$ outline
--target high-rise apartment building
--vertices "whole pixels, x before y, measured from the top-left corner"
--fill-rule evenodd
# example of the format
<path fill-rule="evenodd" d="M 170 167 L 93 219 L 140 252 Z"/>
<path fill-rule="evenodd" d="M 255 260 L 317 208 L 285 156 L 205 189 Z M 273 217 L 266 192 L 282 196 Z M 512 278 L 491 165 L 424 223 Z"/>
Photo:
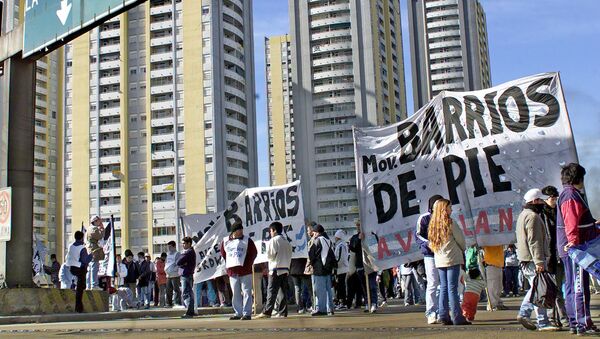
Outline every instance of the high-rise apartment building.
<path fill-rule="evenodd" d="M 271 185 L 282 185 L 297 180 L 295 157 L 295 144 L 292 87 L 291 43 L 290 36 L 284 35 L 265 38 L 265 44 L 268 115 L 269 145 L 269 163 L 270 167 L 269 176 Z"/>
<path fill-rule="evenodd" d="M 490 66 L 485 12 L 478 0 L 408 0 L 411 49 L 412 73 L 414 104 L 415 111 L 422 107 L 434 96 L 443 90 L 454 91 L 468 91 L 486 88 L 491 86 Z"/>
<path fill-rule="evenodd" d="M 166 243 L 175 238 L 180 226 L 180 216 L 185 214 L 215 212 L 221 210 L 245 188 L 257 185 L 252 16 L 252 2 L 239 0 L 150 0 L 76 39 L 65 48 L 66 62 L 66 97 L 64 178 L 65 182 L 64 217 L 66 230 L 72 232 L 89 223 L 90 216 L 98 214 L 107 221 L 114 214 L 117 231 L 117 244 L 135 251 L 142 250 L 157 253 L 166 249 Z"/>
<path fill-rule="evenodd" d="M 406 108 L 400 13 L 399 2 L 391 0 L 290 0 L 290 8 L 294 113 L 295 151 L 297 172 L 302 181 L 306 216 L 328 228 L 350 228 L 358 214 L 352 131 L 352 126 L 382 125 L 397 122 L 406 117 Z"/>

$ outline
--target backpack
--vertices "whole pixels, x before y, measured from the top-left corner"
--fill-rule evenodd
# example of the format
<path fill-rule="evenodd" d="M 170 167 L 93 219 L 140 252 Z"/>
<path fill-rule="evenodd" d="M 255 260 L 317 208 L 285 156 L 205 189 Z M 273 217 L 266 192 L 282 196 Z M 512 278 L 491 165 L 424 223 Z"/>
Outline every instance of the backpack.
<path fill-rule="evenodd" d="M 330 241 L 330 244 L 325 263 L 323 267 L 326 272 L 333 272 L 333 270 L 337 268 L 337 260 L 334 252 L 332 243 Z"/>

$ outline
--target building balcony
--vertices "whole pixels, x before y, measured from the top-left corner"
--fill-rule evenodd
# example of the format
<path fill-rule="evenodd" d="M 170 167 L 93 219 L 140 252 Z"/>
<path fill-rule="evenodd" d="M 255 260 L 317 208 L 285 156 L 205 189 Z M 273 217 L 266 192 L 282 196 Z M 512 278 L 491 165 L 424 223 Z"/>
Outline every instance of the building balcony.
<path fill-rule="evenodd" d="M 100 197 L 104 198 L 109 197 L 120 197 L 121 195 L 121 188 L 105 188 L 100 190 Z"/>
<path fill-rule="evenodd" d="M 42 207 L 36 206 L 34 205 L 33 209 L 33 213 L 38 214 L 46 214 L 47 212 L 47 211 L 46 207 Z"/>
<path fill-rule="evenodd" d="M 318 59 L 312 61 L 313 67 L 316 67 L 324 65 L 335 65 L 341 63 L 345 63 L 352 62 L 352 55 L 344 55 L 340 56 L 337 56 Z"/>
<path fill-rule="evenodd" d="M 321 45 L 313 46 L 312 49 L 312 53 L 320 53 L 333 51 L 346 50 L 350 50 L 352 49 L 352 45 L 351 41 L 344 41 L 346 42 L 341 42 L 337 43 Z"/>
<path fill-rule="evenodd" d="M 247 141 L 245 137 L 229 134 L 227 134 L 226 137 L 226 141 L 232 142 L 240 145 L 247 146 Z"/>
<path fill-rule="evenodd" d="M 321 140 L 315 140 L 315 147 L 331 146 L 340 145 L 352 145 L 349 147 L 353 147 L 353 139 L 350 137 L 347 137 L 343 138 L 333 138 Z"/>
<path fill-rule="evenodd" d="M 355 186 L 356 184 L 356 179 L 352 178 L 353 179 L 341 179 L 321 180 L 323 181 L 317 180 L 317 188 L 326 188 L 330 187 L 347 186 Z"/>
<path fill-rule="evenodd" d="M 235 26 L 229 23 L 223 21 L 222 23 L 223 29 L 226 29 L 233 33 L 243 40 L 244 40 L 244 33 L 239 29 Z"/>
<path fill-rule="evenodd" d="M 99 113 L 100 117 L 105 117 L 116 116 L 120 115 L 120 107 L 113 107 L 109 108 L 100 108 Z"/>
<path fill-rule="evenodd" d="M 151 94 L 159 94 L 172 93 L 174 89 L 173 84 L 166 84 L 168 85 L 152 86 L 151 86 L 150 90 Z"/>
<path fill-rule="evenodd" d="M 166 244 L 171 241 L 177 241 L 176 236 L 177 235 L 164 235 L 162 236 L 153 236 L 152 239 L 153 244 L 157 245 L 160 244 Z"/>
<path fill-rule="evenodd" d="M 164 21 L 153 23 L 150 24 L 150 30 L 153 31 L 161 30 L 165 29 L 172 28 L 172 20 L 168 20 Z"/>
<path fill-rule="evenodd" d="M 48 91 L 46 87 L 42 86 L 36 84 L 36 93 L 46 95 L 48 94 Z"/>
<path fill-rule="evenodd" d="M 48 174 L 47 173 L 48 171 L 46 167 L 38 166 L 34 166 L 34 173 Z"/>
<path fill-rule="evenodd" d="M 226 117 L 225 121 L 226 125 L 227 125 L 238 128 L 243 130 L 247 130 L 248 128 L 249 127 L 245 124 L 235 119 L 228 117 Z"/>
<path fill-rule="evenodd" d="M 116 76 L 102 77 L 99 80 L 99 84 L 102 85 L 109 85 L 118 84 L 121 82 L 121 78 L 120 75 L 114 75 Z"/>
<path fill-rule="evenodd" d="M 346 159 L 354 159 L 354 155 L 353 151 L 337 151 L 339 152 L 321 153 L 315 154 L 315 161 L 325 160 Z"/>
<path fill-rule="evenodd" d="M 100 165 L 119 164 L 121 163 L 121 156 L 119 155 L 114 155 L 110 156 L 101 156 L 99 159 Z"/>
<path fill-rule="evenodd" d="M 39 101 L 37 99 L 35 105 L 42 108 L 46 109 L 48 106 L 47 102 L 45 101 Z"/>
<path fill-rule="evenodd" d="M 463 63 L 461 60 L 457 60 L 459 61 L 445 62 L 435 64 L 431 64 L 430 67 L 431 70 L 437 70 L 441 69 L 452 68 L 463 67 Z"/>
<path fill-rule="evenodd" d="M 99 101 L 109 101 L 118 100 L 120 97 L 120 93 L 117 91 L 111 91 L 113 92 L 100 93 L 99 99 L 101 100 Z"/>
<path fill-rule="evenodd" d="M 246 93 L 234 87 L 227 85 L 225 85 L 225 89 L 226 93 L 229 93 L 239 97 L 244 100 L 246 100 Z"/>
<path fill-rule="evenodd" d="M 150 9 L 150 14 L 153 15 L 157 15 L 161 14 L 170 13 L 172 10 L 172 4 L 168 3 L 158 6 L 152 6 Z"/>
<path fill-rule="evenodd" d="M 156 152 L 152 152 L 151 159 L 154 160 L 169 159 L 173 159 L 175 156 L 175 152 L 173 151 L 154 151 Z"/>
<path fill-rule="evenodd" d="M 120 29 L 116 28 L 117 29 L 111 29 L 103 31 L 100 32 L 100 39 L 106 39 L 115 38 L 120 36 Z"/>
<path fill-rule="evenodd" d="M 350 6 L 347 2 L 342 4 L 331 5 L 315 7 L 310 9 L 310 15 L 314 15 L 319 14 L 334 12 L 342 11 L 346 11 L 350 10 Z"/>
<path fill-rule="evenodd" d="M 163 167 L 161 168 L 153 168 L 152 171 L 152 176 L 159 176 L 174 175 L 175 171 L 175 168 L 173 167 Z"/>
<path fill-rule="evenodd" d="M 335 30 L 324 32 L 319 33 L 315 33 L 311 35 L 311 41 L 317 41 L 319 40 L 332 38 L 339 37 L 347 37 L 351 36 L 351 32 L 350 29 L 341 29 L 339 30 Z"/>
<path fill-rule="evenodd" d="M 464 75 L 463 72 L 449 72 L 451 73 L 447 73 L 433 74 L 431 76 L 431 80 L 434 81 L 439 80 L 458 79 L 463 79 Z"/>
<path fill-rule="evenodd" d="M 230 16 L 239 22 L 242 23 L 244 22 L 243 18 L 236 12 L 233 10 L 225 6 L 222 7 L 223 14 L 226 14 Z M 242 8 L 244 7 L 239 7 Z"/>
<path fill-rule="evenodd" d="M 427 19 L 432 18 L 437 18 L 451 16 L 458 16 L 459 14 L 458 8 L 453 8 L 455 9 L 450 9 L 435 11 L 427 11 L 426 13 L 426 17 Z"/>
<path fill-rule="evenodd" d="M 313 93 L 322 93 L 329 92 L 337 90 L 340 90 L 353 89 L 355 85 L 352 81 L 351 83 L 346 82 L 344 83 L 340 83 L 326 84 L 315 86 L 314 85 Z"/>
<path fill-rule="evenodd" d="M 171 201 L 157 201 L 152 203 L 152 205 L 153 211 L 170 210 L 174 210 L 175 208 L 175 201 L 173 200 Z"/>
<path fill-rule="evenodd" d="M 120 51 L 120 44 L 113 44 L 111 45 L 101 46 L 100 49 L 100 54 L 106 54 L 115 53 L 119 53 Z"/>
<path fill-rule="evenodd" d="M 331 194 L 318 194 L 317 197 L 317 201 L 320 202 L 336 201 L 343 200 L 353 200 L 357 199 L 357 194 L 355 193 L 333 193 Z M 344 212 L 340 209 L 338 213 L 342 213 Z"/>
<path fill-rule="evenodd" d="M 464 87 L 464 83 L 461 81 L 459 82 L 455 82 L 444 84 L 432 85 L 432 91 L 437 92 L 446 90 L 451 91 L 462 91 Z"/>
<path fill-rule="evenodd" d="M 151 119 L 151 127 L 171 126 L 173 126 L 175 123 L 175 118 L 173 117 L 165 117 L 167 118 L 163 118 Z"/>
<path fill-rule="evenodd" d="M 33 196 L 34 199 L 37 200 L 46 200 L 47 198 L 46 194 L 40 193 L 34 193 Z"/>
<path fill-rule="evenodd" d="M 100 133 L 116 132 L 121 130 L 121 124 L 119 123 L 114 123 L 110 124 L 101 124 L 99 127 Z"/>
<path fill-rule="evenodd" d="M 151 103 L 151 110 L 158 110 L 169 109 L 173 109 L 173 100 L 169 99 L 170 100 L 160 101 L 159 101 Z"/>
<path fill-rule="evenodd" d="M 224 75 L 228 77 L 238 81 L 244 84 L 246 83 L 246 79 L 237 73 L 233 71 L 228 69 L 224 69 Z"/>
<path fill-rule="evenodd" d="M 230 150 L 226 150 L 226 155 L 231 158 L 246 162 L 248 162 L 248 155 L 244 153 L 237 151 Z"/>
<path fill-rule="evenodd" d="M 334 25 L 344 23 L 348 23 L 351 21 L 349 15 L 339 15 L 341 16 L 312 20 L 310 23 L 310 27 L 313 28 L 325 26 Z"/>
<path fill-rule="evenodd" d="M 234 64 L 238 66 L 243 69 L 245 69 L 245 62 L 236 56 L 231 54 L 225 53 L 223 55 L 224 60 Z"/>
<path fill-rule="evenodd" d="M 154 145 L 154 143 L 173 142 L 175 138 L 174 134 L 172 133 L 166 133 L 168 134 L 157 135 L 153 135 L 151 138 L 151 141 Z"/>
<path fill-rule="evenodd" d="M 326 97 L 328 98 L 314 99 L 313 102 L 313 106 L 317 106 L 333 104 L 351 103 L 354 102 L 354 96 L 346 95 L 347 96 Z"/>
<path fill-rule="evenodd" d="M 36 228 L 44 228 L 46 227 L 46 223 L 45 221 L 35 220 L 34 218 L 33 222 L 33 226 Z"/>
<path fill-rule="evenodd" d="M 238 184 L 231 183 L 227 183 L 227 190 L 230 191 L 241 192 L 248 187 Z"/>
<path fill-rule="evenodd" d="M 175 187 L 174 183 L 168 183 L 170 184 L 154 185 L 152 187 L 152 193 L 159 193 L 174 192 L 175 188 Z"/>
<path fill-rule="evenodd" d="M 119 213 L 121 213 L 121 204 L 108 204 L 106 205 L 101 205 L 100 208 L 100 214 L 103 215 L 109 215 Z"/>
<path fill-rule="evenodd" d="M 173 67 L 168 67 L 170 68 L 160 69 L 154 70 L 150 72 L 151 79 L 152 78 L 157 78 L 169 76 L 173 76 Z"/>
<path fill-rule="evenodd" d="M 48 131 L 46 127 L 38 126 L 36 124 L 35 129 L 35 131 L 36 133 L 47 134 Z"/>
<path fill-rule="evenodd" d="M 99 180 L 102 181 L 109 181 L 117 179 L 119 179 L 117 175 L 116 177 L 112 172 L 102 172 L 104 173 L 99 173 Z"/>
<path fill-rule="evenodd" d="M 159 62 L 173 59 L 173 52 L 170 51 L 168 52 L 153 54 L 150 57 L 150 61 L 153 62 Z"/>
<path fill-rule="evenodd" d="M 99 65 L 100 69 L 100 70 L 119 69 L 121 65 L 121 62 L 118 58 L 117 60 L 102 61 L 101 60 Z"/>
<path fill-rule="evenodd" d="M 246 115 L 246 108 L 233 102 L 226 101 L 222 104 L 225 109 L 229 109 L 243 114 Z"/>
<path fill-rule="evenodd" d="M 47 83 L 48 81 L 48 77 L 46 75 L 38 73 L 36 73 L 36 79 Z"/>
<path fill-rule="evenodd" d="M 48 116 L 44 113 L 46 112 L 40 112 L 36 111 L 35 114 L 35 119 L 42 120 L 42 121 L 46 121 L 48 120 Z"/>
<path fill-rule="evenodd" d="M 46 153 L 36 152 L 34 152 L 34 159 L 43 160 L 48 160 L 48 157 Z"/>
<path fill-rule="evenodd" d="M 460 38 L 456 37 L 458 38 L 455 40 L 444 41 L 432 43 L 429 43 L 429 49 L 447 48 L 450 47 L 460 47 L 461 43 Z"/>
<path fill-rule="evenodd" d="M 456 0 L 440 0 L 438 1 L 429 1 L 425 3 L 425 7 L 428 9 L 438 7 L 450 5 L 456 5 Z"/>
<path fill-rule="evenodd" d="M 432 53 L 430 54 L 430 58 L 431 60 L 440 59 L 444 59 L 452 57 L 460 57 L 463 55 L 462 54 L 461 50 L 456 50 L 454 51 L 444 52 Z"/>
<path fill-rule="evenodd" d="M 151 47 L 167 45 L 172 45 L 173 41 L 173 37 L 169 35 L 167 36 L 166 36 L 158 38 L 152 38 L 150 41 L 150 45 Z"/>
<path fill-rule="evenodd" d="M 353 75 L 353 71 L 352 67 L 348 67 L 350 68 L 335 70 L 330 70 L 317 72 L 313 73 L 313 80 L 317 80 L 322 79 L 340 77 L 351 76 Z"/>
<path fill-rule="evenodd" d="M 445 37 L 456 36 L 458 40 L 459 38 L 460 40 L 460 30 L 458 29 L 450 31 L 430 32 L 428 34 L 428 38 L 430 39 L 441 38 Z"/>
<path fill-rule="evenodd" d="M 100 140 L 100 145 L 99 145 L 101 149 L 112 148 L 117 148 L 121 146 L 121 142 L 120 138 L 116 138 L 118 139 L 114 139 Z"/>
<path fill-rule="evenodd" d="M 428 29 L 441 27 L 454 26 L 458 26 L 460 23 L 461 22 L 457 19 L 449 19 L 447 20 L 439 21 L 427 23 L 427 27 Z"/>
<path fill-rule="evenodd" d="M 248 171 L 242 168 L 238 168 L 229 166 L 227 166 L 227 174 L 229 174 L 236 175 L 241 177 L 248 178 L 249 176 L 249 175 Z"/>

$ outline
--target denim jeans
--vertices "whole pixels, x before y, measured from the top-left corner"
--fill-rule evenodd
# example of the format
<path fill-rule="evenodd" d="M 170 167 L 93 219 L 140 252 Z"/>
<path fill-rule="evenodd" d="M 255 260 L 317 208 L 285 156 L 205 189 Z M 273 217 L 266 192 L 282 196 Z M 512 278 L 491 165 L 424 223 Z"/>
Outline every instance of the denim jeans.
<path fill-rule="evenodd" d="M 530 287 L 525 296 L 521 305 L 519 312 L 519 316 L 530 318 L 532 312 L 535 308 L 537 314 L 537 318 L 538 326 L 541 327 L 547 326 L 549 323 L 547 315 L 547 309 L 538 307 L 529 302 L 532 291 L 532 288 Z M 536 276 L 536 268 L 534 262 L 530 262 L 522 266 L 522 272 L 524 276 L 529 282 L 530 286 L 532 285 L 534 277 Z"/>
<path fill-rule="evenodd" d="M 294 283 L 295 301 L 298 306 L 298 310 L 305 310 L 312 305 L 313 292 L 312 289 L 312 284 L 310 280 L 310 276 L 306 275 L 292 275 L 293 285 Z M 305 288 L 308 293 L 307 297 L 303 294 Z"/>
<path fill-rule="evenodd" d="M 204 281 L 194 285 L 195 289 L 195 308 L 202 307 L 202 295 L 203 297 L 202 288 L 206 283 L 206 290 L 208 302 L 208 305 L 211 306 L 215 304 L 218 304 L 217 295 L 212 281 Z"/>
<path fill-rule="evenodd" d="M 440 287 L 438 316 L 440 320 L 445 321 L 451 320 L 454 323 L 459 323 L 467 321 L 462 314 L 459 296 L 458 295 L 458 287 L 460 271 L 460 265 L 455 265 L 449 267 L 437 268 L 440 280 Z"/>
<path fill-rule="evenodd" d="M 230 276 L 230 285 L 233 293 L 232 298 L 232 305 L 236 316 L 251 316 L 252 312 L 253 301 L 252 292 L 252 274 L 241 276 Z"/>
<path fill-rule="evenodd" d="M 151 297 L 150 287 L 148 286 L 140 286 L 139 288 L 138 286 L 139 296 L 139 300 L 140 306 L 143 305 L 148 306 L 150 305 Z"/>
<path fill-rule="evenodd" d="M 190 315 L 192 316 L 195 314 L 194 309 L 195 304 L 194 302 L 193 279 L 193 274 L 188 276 L 181 276 L 181 281 L 182 297 L 184 306 L 187 307 L 186 315 Z"/>
<path fill-rule="evenodd" d="M 178 277 L 173 277 L 167 278 L 167 283 L 166 300 L 168 306 L 173 306 L 173 304 L 180 305 L 181 303 L 181 289 L 180 291 L 181 283 L 179 275 Z"/>
<path fill-rule="evenodd" d="M 370 307 L 373 305 L 378 306 L 378 287 L 376 282 L 377 272 L 373 272 L 368 275 L 368 282 L 369 294 L 367 294 L 367 284 L 365 278 L 365 273 L 364 269 L 357 269 L 356 273 L 361 283 L 363 296 L 365 303 L 368 303 L 368 298 L 371 297 L 371 305 L 366 305 Z"/>
<path fill-rule="evenodd" d="M 287 296 L 288 288 L 288 273 L 279 275 L 278 276 L 277 272 L 274 272 L 268 276 L 268 285 L 267 302 L 264 306 L 263 310 L 263 314 L 271 315 L 273 311 L 278 294 L 280 289 L 282 290 L 284 296 Z M 284 297 L 281 301 L 278 310 L 280 314 L 287 316 L 287 297 Z"/>
<path fill-rule="evenodd" d="M 320 276 L 316 275 L 312 275 L 313 288 L 315 295 L 315 303 L 316 307 L 315 311 L 325 313 L 329 313 L 334 311 L 333 299 L 332 284 L 332 278 L 330 275 Z"/>
<path fill-rule="evenodd" d="M 89 264 L 86 279 L 86 288 L 89 289 L 95 288 L 99 287 L 98 273 L 99 269 L 99 262 L 94 260 L 91 260 Z"/>

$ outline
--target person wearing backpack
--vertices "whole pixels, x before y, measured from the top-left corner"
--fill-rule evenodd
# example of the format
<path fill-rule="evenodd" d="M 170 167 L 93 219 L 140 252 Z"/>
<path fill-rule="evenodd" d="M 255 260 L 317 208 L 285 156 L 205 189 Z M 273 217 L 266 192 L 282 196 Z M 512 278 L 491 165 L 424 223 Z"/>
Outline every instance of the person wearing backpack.
<path fill-rule="evenodd" d="M 486 280 L 484 280 L 481 272 L 482 268 L 479 264 L 479 248 L 475 245 L 467 249 L 466 254 L 466 261 L 465 290 L 462 304 L 461 306 L 464 317 L 469 321 L 473 321 L 477 310 L 477 306 L 482 292 L 486 286 Z"/>
<path fill-rule="evenodd" d="M 334 310 L 332 290 L 332 274 L 337 265 L 332 242 L 326 238 L 325 230 L 322 225 L 318 225 L 314 228 L 315 238 L 309 250 L 309 261 L 313 268 L 313 290 L 315 294 L 315 311 L 310 315 L 314 316 L 334 315 Z"/>
<path fill-rule="evenodd" d="M 335 242 L 334 246 L 335 250 L 334 251 L 337 263 L 336 270 L 336 292 L 337 310 L 342 310 L 347 309 L 346 304 L 346 276 L 349 271 L 348 250 L 348 246 L 344 240 L 345 232 L 341 229 L 336 231 L 334 238 Z"/>
<path fill-rule="evenodd" d="M 271 238 L 267 244 L 268 274 L 267 303 L 264 305 L 263 312 L 256 317 L 257 319 L 264 318 L 270 318 L 280 289 L 281 289 L 284 296 L 288 295 L 288 279 L 291 262 L 292 252 L 292 248 L 288 240 L 282 235 L 283 229 L 283 225 L 279 222 L 272 222 L 269 227 Z M 287 298 L 284 297 L 281 302 L 279 314 L 284 317 L 288 316 L 287 303 Z"/>
<path fill-rule="evenodd" d="M 532 287 L 528 290 L 521 305 L 517 319 L 526 329 L 544 331 L 555 331 L 559 329 L 549 323 L 547 313 L 547 309 L 535 306 L 530 301 L 534 286 L 533 281 L 536 274 L 543 272 L 547 270 L 547 263 L 550 257 L 550 239 L 546 228 L 540 215 L 542 213 L 544 205 L 543 194 L 539 189 L 531 189 L 524 195 L 525 205 L 518 218 L 516 226 L 517 250 L 517 255 L 520 262 L 522 272 L 524 276 L 529 282 Z M 530 317 L 534 307 L 537 314 L 538 327 L 531 321 Z"/>

